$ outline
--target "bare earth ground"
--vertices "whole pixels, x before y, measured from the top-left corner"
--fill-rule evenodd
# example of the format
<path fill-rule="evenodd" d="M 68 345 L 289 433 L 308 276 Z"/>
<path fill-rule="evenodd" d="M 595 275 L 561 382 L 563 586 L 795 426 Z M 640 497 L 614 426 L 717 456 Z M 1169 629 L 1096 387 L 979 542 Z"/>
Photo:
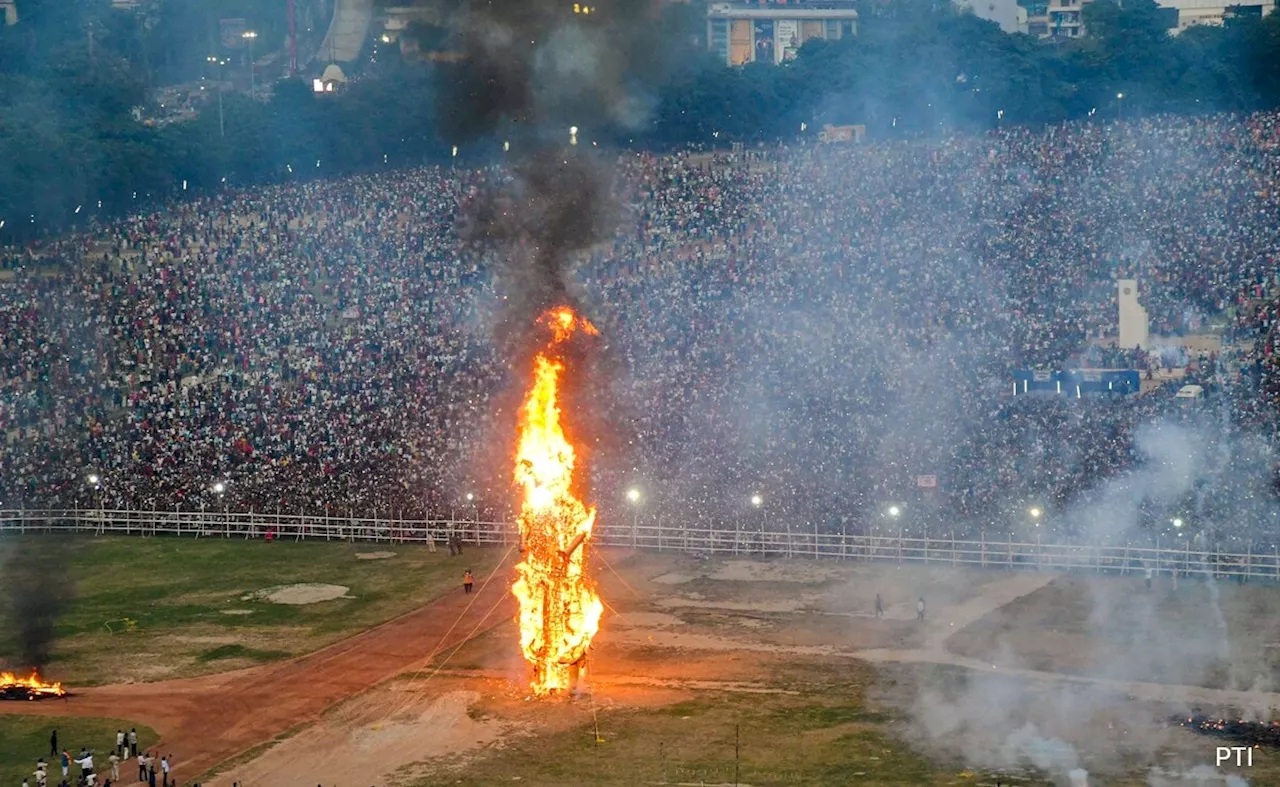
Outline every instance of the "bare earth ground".
<path fill-rule="evenodd" d="M 874 663 L 882 675 L 874 701 L 900 712 L 916 693 L 921 676 L 959 684 L 991 673 L 1025 686 L 1029 696 L 1077 691 L 1115 695 L 1117 706 L 1280 707 L 1280 694 L 1200 685 L 1165 685 L 1128 676 L 1088 676 L 1080 658 L 1090 635 L 1082 623 L 1066 635 L 1082 604 L 1076 582 L 1132 592 L 1130 579 L 1065 577 L 1057 574 L 925 569 L 921 567 L 801 561 L 715 560 L 607 551 L 598 554 L 600 590 L 609 608 L 592 655 L 589 702 L 553 703 L 527 701 L 504 571 L 472 597 L 457 594 L 316 653 L 289 662 L 203 678 L 85 690 L 65 703 L 21 705 L 20 712 L 129 718 L 157 729 L 185 780 L 222 763 L 221 771 L 203 783 L 309 787 L 313 784 L 486 784 L 514 778 L 532 760 L 564 759 L 564 771 L 547 764 L 523 777 L 525 785 L 585 783 L 584 767 L 598 784 L 637 784 L 636 771 L 612 773 L 610 761 L 643 760 L 653 782 L 682 779 L 679 764 L 707 757 L 690 725 L 710 717 L 721 731 L 774 706 L 788 717 L 816 712 L 802 697 L 818 685 L 861 694 L 850 682 Z M 816 710 L 841 717 L 795 733 L 795 743 L 760 751 L 772 730 L 784 727 L 766 714 L 754 740 L 763 784 L 845 784 L 880 773 L 878 784 L 985 784 L 967 772 L 943 774 L 891 769 L 886 759 L 903 756 L 879 738 L 881 725 L 864 711 L 827 707 Z M 1236 602 L 1264 632 L 1280 624 L 1280 590 L 1253 588 Z M 1177 729 L 1160 733 L 1160 747 L 1193 750 L 1193 762 L 1212 755 L 1213 743 Z M 817 773 L 805 747 L 836 745 L 856 770 Z M 1102 709 L 1095 721 L 1121 754 L 1131 729 Z M 730 784 L 734 765 L 721 759 L 687 772 L 691 784 L 717 773 Z M 925 623 L 915 621 L 915 600 L 923 595 L 929 608 Z M 885 599 L 885 620 L 872 614 L 876 592 Z M 1268 773 L 1280 783 L 1279 763 L 1256 761 Z M 656 734 L 667 748 L 654 752 L 644 740 Z M 718 751 L 733 751 L 734 741 L 719 734 Z M 596 740 L 582 752 L 584 729 Z M 765 759 L 788 762 L 766 771 Z"/>

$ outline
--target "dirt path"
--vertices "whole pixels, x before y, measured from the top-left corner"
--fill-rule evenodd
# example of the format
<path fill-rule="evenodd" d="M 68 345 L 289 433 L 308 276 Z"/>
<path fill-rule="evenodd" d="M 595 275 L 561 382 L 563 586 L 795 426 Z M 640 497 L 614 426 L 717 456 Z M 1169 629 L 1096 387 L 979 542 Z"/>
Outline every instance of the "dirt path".
<path fill-rule="evenodd" d="M 478 582 L 478 592 L 466 596 L 459 592 L 317 652 L 282 663 L 198 678 L 82 689 L 62 702 L 15 703 L 2 709 L 6 712 L 41 715 L 121 718 L 150 726 L 162 736 L 156 750 L 173 755 L 177 775 L 186 781 L 303 723 L 316 720 L 324 710 L 399 674 L 421 668 L 436 655 L 515 616 L 515 604 L 507 590 L 506 569 L 500 568 L 492 583 Z"/>
<path fill-rule="evenodd" d="M 928 616 L 933 625 L 927 634 L 925 643 L 920 650 L 931 653 L 946 652 L 945 643 L 952 635 L 999 609 L 1050 584 L 1059 575 L 1046 572 L 1015 573 L 986 585 L 978 595 L 958 604 L 945 606 L 936 611 L 928 610 Z"/>
<path fill-rule="evenodd" d="M 1060 575 L 1053 573 L 1014 574 L 987 586 L 981 594 L 962 603 L 930 613 L 930 630 L 923 646 L 913 649 L 867 649 L 846 654 L 866 661 L 946 665 L 1042 682 L 1054 681 L 1093 685 L 1128 695 L 1138 700 L 1166 703 L 1182 703 L 1192 706 L 1258 707 L 1265 703 L 1272 708 L 1280 708 L 1280 693 L 1218 689 L 1197 686 L 1128 681 L 1002 666 L 956 654 L 946 647 L 946 642 L 954 634 L 1000 608 L 1047 585 Z"/>

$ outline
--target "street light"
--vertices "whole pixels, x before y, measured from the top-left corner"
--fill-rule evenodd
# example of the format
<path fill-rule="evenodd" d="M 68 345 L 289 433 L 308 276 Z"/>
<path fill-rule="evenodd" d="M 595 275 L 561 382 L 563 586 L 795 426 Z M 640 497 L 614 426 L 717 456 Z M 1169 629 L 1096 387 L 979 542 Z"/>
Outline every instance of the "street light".
<path fill-rule="evenodd" d="M 641 493 L 639 489 L 633 487 L 627 491 L 626 496 L 633 509 L 633 523 L 632 538 L 633 546 L 635 545 L 638 531 L 638 519 L 640 507 Z"/>
<path fill-rule="evenodd" d="M 1184 524 L 1183 519 L 1179 518 L 1174 518 L 1172 521 L 1173 526 L 1176 528 L 1182 528 Z"/>
<path fill-rule="evenodd" d="M 241 36 L 248 41 L 249 51 L 249 66 L 251 85 L 250 97 L 253 98 L 256 92 L 254 60 L 253 49 L 254 51 L 254 42 L 258 35 L 257 31 L 245 31 Z"/>
<path fill-rule="evenodd" d="M 900 516 L 901 510 L 899 506 L 895 505 L 891 505 L 888 509 L 887 513 L 888 513 L 890 517 L 896 518 Z"/>
<path fill-rule="evenodd" d="M 579 130 L 577 126 L 570 126 L 570 145 L 578 145 L 577 135 Z"/>
<path fill-rule="evenodd" d="M 1043 512 L 1039 507 L 1033 507 L 1029 509 L 1029 513 L 1032 518 L 1038 520 L 1041 516 Z"/>
<path fill-rule="evenodd" d="M 1117 92 L 1116 97 L 1117 101 L 1118 115 L 1118 120 L 1123 120 L 1123 106 L 1124 92 Z"/>
<path fill-rule="evenodd" d="M 763 503 L 763 497 L 759 494 L 754 494 L 750 501 L 753 507 L 760 508 Z"/>

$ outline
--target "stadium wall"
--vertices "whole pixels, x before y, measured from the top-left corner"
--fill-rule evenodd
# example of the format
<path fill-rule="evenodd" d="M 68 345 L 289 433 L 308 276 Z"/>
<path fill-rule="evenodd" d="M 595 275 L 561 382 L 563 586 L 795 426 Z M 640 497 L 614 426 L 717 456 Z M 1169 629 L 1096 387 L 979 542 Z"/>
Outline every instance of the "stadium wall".
<path fill-rule="evenodd" d="M 1280 581 L 1280 546 L 1269 551 L 1224 552 L 1193 550 L 1189 541 L 1151 547 L 989 539 L 957 540 L 953 534 L 925 537 L 851 535 L 795 528 L 779 531 L 677 527 L 640 523 L 638 519 L 629 524 L 597 527 L 593 539 L 597 545 L 650 551 L 748 557 L 833 559 L 1029 570 L 1079 571 L 1119 575 L 1145 573 L 1147 567 L 1164 576 Z M 513 523 L 454 520 L 417 520 L 312 516 L 303 514 L 103 510 L 0 510 L 0 534 L 77 533 L 209 538 L 352 541 L 380 543 L 426 543 L 433 549 L 455 535 L 474 545 L 510 546 L 518 540 Z"/>

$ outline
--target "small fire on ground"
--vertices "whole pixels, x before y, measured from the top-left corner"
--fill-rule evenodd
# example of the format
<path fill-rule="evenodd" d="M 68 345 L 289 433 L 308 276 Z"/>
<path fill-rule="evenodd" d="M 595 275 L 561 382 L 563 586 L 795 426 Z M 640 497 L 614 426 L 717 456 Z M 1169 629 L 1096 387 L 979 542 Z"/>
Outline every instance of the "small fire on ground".
<path fill-rule="evenodd" d="M 1231 742 L 1256 747 L 1261 746 L 1280 747 L 1280 721 L 1250 721 L 1221 718 L 1200 714 L 1172 718 L 1172 723 L 1203 735 L 1219 738 Z"/>
<path fill-rule="evenodd" d="M 597 336 L 595 326 L 568 308 L 556 308 L 543 315 L 538 326 L 550 334 L 545 346 L 534 358 L 533 380 L 522 404 L 514 479 L 524 492 L 518 523 L 523 551 L 512 588 L 520 608 L 518 620 L 522 652 L 532 669 L 530 686 L 536 697 L 574 690 L 584 676 L 587 651 L 599 627 L 603 604 L 586 572 L 586 553 L 596 511 L 573 493 L 576 455 L 561 426 L 562 376 L 569 362 L 566 345 L 577 332 Z"/>
<path fill-rule="evenodd" d="M 37 672 L 33 671 L 27 678 L 21 678 L 11 672 L 0 672 L 0 700 L 35 700 L 50 697 L 61 697 L 66 695 L 61 683 L 46 683 L 42 681 Z"/>

